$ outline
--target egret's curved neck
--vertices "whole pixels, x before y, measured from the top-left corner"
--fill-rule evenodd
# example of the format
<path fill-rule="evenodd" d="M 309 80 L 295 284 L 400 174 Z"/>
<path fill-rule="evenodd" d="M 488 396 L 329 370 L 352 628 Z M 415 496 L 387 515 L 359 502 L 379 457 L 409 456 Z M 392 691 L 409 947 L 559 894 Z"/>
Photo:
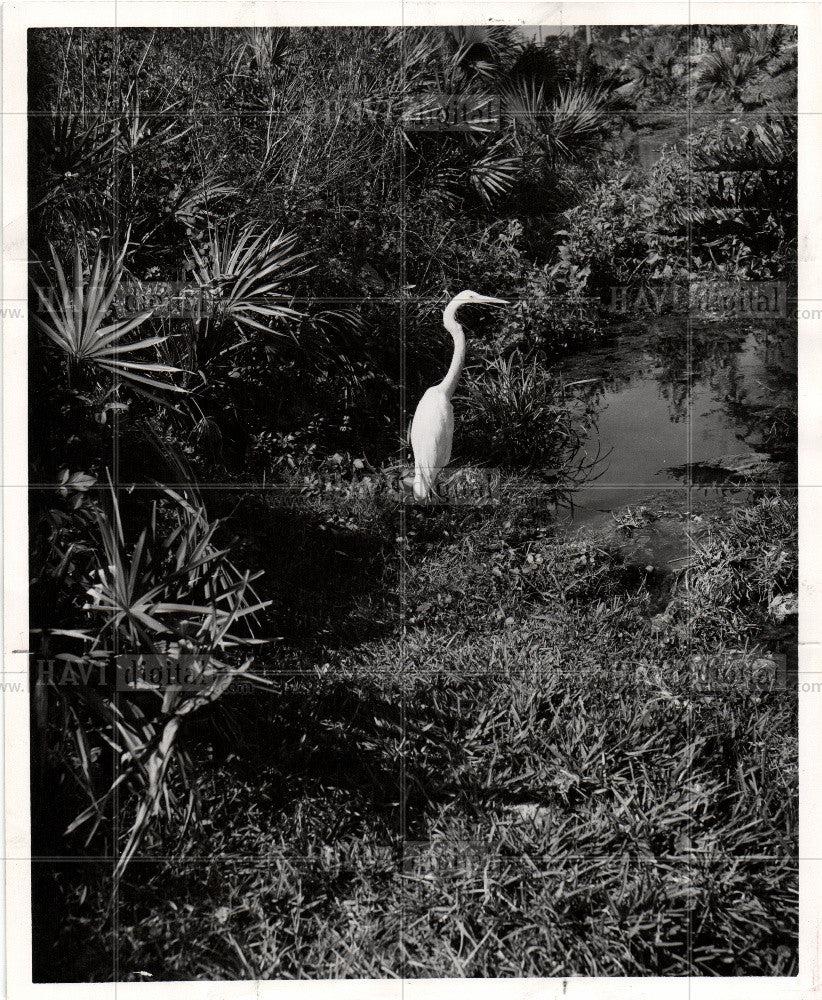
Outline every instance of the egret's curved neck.
<path fill-rule="evenodd" d="M 451 335 L 454 342 L 454 352 L 450 367 L 445 377 L 438 387 L 449 399 L 453 395 L 464 365 L 466 350 L 465 336 L 462 327 L 455 319 L 456 307 L 448 306 L 443 315 L 444 325 Z"/>

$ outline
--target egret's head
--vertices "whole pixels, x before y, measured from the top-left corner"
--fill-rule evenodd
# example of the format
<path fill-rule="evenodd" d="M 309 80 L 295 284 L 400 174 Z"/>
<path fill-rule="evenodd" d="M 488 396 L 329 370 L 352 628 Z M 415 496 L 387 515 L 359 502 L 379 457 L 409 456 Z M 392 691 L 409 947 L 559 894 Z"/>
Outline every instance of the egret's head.
<path fill-rule="evenodd" d="M 498 298 L 482 295 L 472 290 L 465 290 L 456 295 L 446 307 L 443 314 L 444 320 L 447 326 L 449 322 L 455 321 L 455 313 L 461 307 L 467 305 L 505 305 L 510 304 L 505 300 Z"/>
<path fill-rule="evenodd" d="M 483 295 L 471 290 L 466 290 L 459 293 L 449 304 L 446 309 L 452 313 L 458 308 L 463 305 L 472 304 L 504 305 L 509 304 L 507 300 Z"/>

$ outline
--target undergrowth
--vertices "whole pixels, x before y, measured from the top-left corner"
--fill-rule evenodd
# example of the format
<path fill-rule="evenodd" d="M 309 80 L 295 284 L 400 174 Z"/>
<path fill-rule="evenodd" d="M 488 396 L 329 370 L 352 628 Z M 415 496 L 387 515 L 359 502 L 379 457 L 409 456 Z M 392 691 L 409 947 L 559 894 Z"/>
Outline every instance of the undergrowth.
<path fill-rule="evenodd" d="M 276 697 L 240 688 L 223 698 L 221 721 L 203 719 L 190 732 L 189 750 L 200 762 L 205 834 L 177 843 L 158 841 L 127 872 L 118 895 L 122 978 L 259 978 L 583 975 L 788 975 L 796 972 L 797 874 L 796 696 L 791 684 L 750 683 L 757 657 L 780 657 L 795 644 L 795 619 L 774 612 L 774 598 L 795 588 L 795 505 L 792 497 L 772 493 L 700 511 L 671 511 L 694 538 L 691 561 L 667 580 L 667 608 L 660 614 L 651 574 L 626 562 L 619 542 L 665 513 L 647 508 L 623 511 L 610 527 L 572 536 L 558 534 L 542 501 L 426 509 L 355 501 L 348 523 L 327 524 L 328 548 L 343 553 L 313 577 L 307 535 L 290 535 L 278 554 L 258 546 L 260 564 L 300 544 L 302 601 L 349 578 L 336 612 L 372 625 L 344 631 L 332 619 L 310 641 L 301 626 L 279 643 L 266 663 Z M 83 902 L 75 895 L 76 873 L 56 871 L 49 885 L 73 910 L 50 960 L 62 976 L 110 977 L 110 939 L 91 902 L 106 884 L 102 875 Z M 352 537 L 384 545 L 378 578 L 367 560 L 352 577 Z M 66 937 L 83 934 L 99 944 L 72 969 L 62 964 Z M 722 662 L 722 670 L 707 677 L 693 666 L 708 654 Z M 324 498 L 312 497 L 318 526 Z M 262 507 L 246 514 L 260 525 Z M 326 501 L 340 515 L 339 499 Z"/>

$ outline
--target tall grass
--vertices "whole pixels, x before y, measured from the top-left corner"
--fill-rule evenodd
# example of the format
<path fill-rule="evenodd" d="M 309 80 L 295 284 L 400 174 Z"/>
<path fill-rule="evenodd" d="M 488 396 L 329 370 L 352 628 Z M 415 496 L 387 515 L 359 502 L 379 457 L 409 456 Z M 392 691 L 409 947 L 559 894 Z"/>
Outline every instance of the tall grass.
<path fill-rule="evenodd" d="M 560 379 L 549 373 L 535 357 L 527 361 L 518 350 L 507 358 L 497 357 L 478 373 L 471 373 L 467 380 L 462 432 L 470 447 L 490 462 L 506 467 L 538 469 L 560 475 L 580 446 L 580 425 L 573 412 L 572 403 Z"/>

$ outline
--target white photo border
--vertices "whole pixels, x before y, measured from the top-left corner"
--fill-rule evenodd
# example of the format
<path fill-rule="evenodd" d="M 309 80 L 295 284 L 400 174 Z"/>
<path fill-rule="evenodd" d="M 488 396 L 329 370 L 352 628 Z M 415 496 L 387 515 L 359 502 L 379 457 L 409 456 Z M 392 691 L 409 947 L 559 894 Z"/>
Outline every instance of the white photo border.
<path fill-rule="evenodd" d="M 797 24 L 799 41 L 799 304 L 822 301 L 822 200 L 818 175 L 822 156 L 822 35 L 819 2 L 733 2 L 554 3 L 417 0 L 231 2 L 227 0 L 189 0 L 172 4 L 153 0 L 36 0 L 6 4 L 2 7 L 2 223 L 3 227 L 2 302 L 2 465 L 3 673 L 4 827 L 6 996 L 11 1000 L 116 997 L 220 998 L 277 997 L 437 1000 L 469 993 L 476 998 L 609 998 L 766 1000 L 820 995 L 822 871 L 822 693 L 800 688 L 799 973 L 797 977 L 493 979 L 442 979 L 240 982 L 32 984 L 30 791 L 29 776 L 27 437 L 27 94 L 26 89 L 27 29 L 54 26 L 134 27 L 513 24 L 517 25 L 692 24 Z M 822 323 L 799 313 L 799 398 L 800 684 L 822 678 L 822 404 Z"/>

